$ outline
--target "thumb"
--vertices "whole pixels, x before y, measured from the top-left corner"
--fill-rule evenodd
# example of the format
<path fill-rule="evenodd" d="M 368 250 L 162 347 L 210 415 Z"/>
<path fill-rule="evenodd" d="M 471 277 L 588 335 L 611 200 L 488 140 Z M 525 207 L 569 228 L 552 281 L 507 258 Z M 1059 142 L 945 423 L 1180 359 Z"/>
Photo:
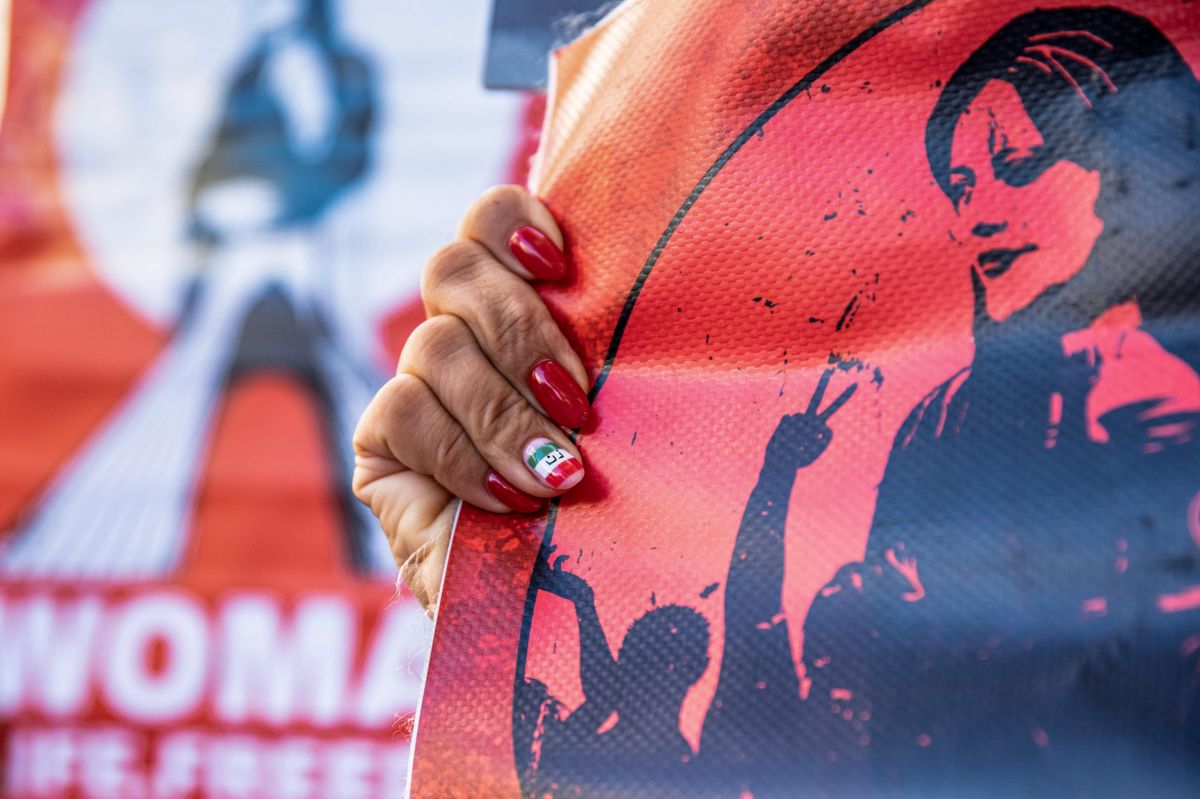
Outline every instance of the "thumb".
<path fill-rule="evenodd" d="M 359 456 L 357 460 L 353 480 L 355 494 L 378 518 L 400 572 L 400 577 L 431 617 L 438 602 L 452 525 L 460 501 L 430 477 L 408 470 L 396 471 L 394 461 L 389 470 L 383 463 L 375 463 L 386 459 Z"/>

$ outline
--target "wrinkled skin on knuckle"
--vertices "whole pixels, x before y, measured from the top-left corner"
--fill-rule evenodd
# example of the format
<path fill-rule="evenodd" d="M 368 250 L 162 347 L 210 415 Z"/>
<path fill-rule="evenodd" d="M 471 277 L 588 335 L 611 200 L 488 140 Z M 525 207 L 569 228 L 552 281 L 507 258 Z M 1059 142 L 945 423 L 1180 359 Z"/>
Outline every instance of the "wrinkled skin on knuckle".
<path fill-rule="evenodd" d="M 390 426 L 400 424 L 418 410 L 423 391 L 420 379 L 403 372 L 390 379 L 380 388 L 370 406 L 360 419 L 355 431 L 353 445 L 356 456 L 369 458 L 376 457 L 398 460 L 398 454 L 393 451 L 391 445 L 393 438 Z"/>
<path fill-rule="evenodd" d="M 489 439 L 494 438 L 505 430 L 519 425 L 522 420 L 527 404 L 522 396 L 513 391 L 505 391 L 499 395 L 484 399 L 479 408 L 477 421 L 478 429 L 488 435 Z"/>
<path fill-rule="evenodd" d="M 406 418 L 418 408 L 422 390 L 419 379 L 409 373 L 399 373 L 388 381 L 379 391 L 379 412 L 373 416 L 371 423 L 374 428 L 371 432 L 377 433 L 377 437 L 388 438 L 380 428 Z M 388 452 L 374 454 L 392 454 Z"/>
<path fill-rule="evenodd" d="M 434 478 L 439 484 L 446 486 L 456 483 L 464 468 L 470 465 L 473 460 L 473 445 L 466 431 L 459 426 L 452 434 L 437 443 L 435 450 Z"/>
<path fill-rule="evenodd" d="M 495 313 L 485 333 L 497 350 L 517 360 L 525 360 L 546 350 L 550 331 L 543 314 L 524 297 L 505 296 L 497 299 Z"/>
<path fill-rule="evenodd" d="M 368 506 L 372 506 L 373 485 L 376 481 L 402 470 L 404 466 L 397 459 L 388 444 L 389 438 L 387 425 L 403 418 L 411 408 L 415 398 L 413 378 L 406 375 L 388 381 L 377 393 L 358 421 L 351 442 L 355 458 L 355 465 L 352 477 L 352 490 L 356 498 Z"/>
<path fill-rule="evenodd" d="M 421 287 L 421 294 L 427 298 L 444 288 L 462 283 L 470 283 L 482 261 L 486 256 L 486 251 L 476 242 L 465 240 L 458 240 L 444 246 L 428 261 L 422 274 Z"/>
<path fill-rule="evenodd" d="M 411 334 L 400 361 L 399 372 L 422 368 L 428 365 L 436 365 L 444 369 L 449 364 L 453 364 L 456 356 L 472 343 L 469 332 L 462 321 L 456 317 L 448 315 L 439 315 L 430 318 L 420 324 Z"/>

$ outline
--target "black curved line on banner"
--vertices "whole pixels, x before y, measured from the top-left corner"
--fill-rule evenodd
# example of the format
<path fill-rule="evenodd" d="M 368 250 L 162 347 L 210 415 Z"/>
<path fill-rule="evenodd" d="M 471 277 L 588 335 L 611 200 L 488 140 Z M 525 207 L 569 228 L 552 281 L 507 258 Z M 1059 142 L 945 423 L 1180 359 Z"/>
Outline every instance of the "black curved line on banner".
<path fill-rule="evenodd" d="M 933 0 L 916 0 L 879 21 L 864 31 L 827 58 L 790 88 L 757 117 L 728 147 L 705 173 L 676 212 L 644 264 L 630 291 L 615 328 L 600 374 L 589 394 L 589 401 L 594 402 L 605 382 L 614 362 L 627 326 L 642 288 L 669 241 L 684 218 L 711 182 L 731 158 L 776 115 L 797 96 L 808 89 L 829 70 L 880 32 L 929 4 Z"/>
<path fill-rule="evenodd" d="M 589 394 L 589 401 L 594 402 L 605 382 L 615 360 L 625 331 L 641 291 L 653 268 L 678 227 L 711 182 L 736 153 L 776 115 L 801 93 L 811 88 L 818 79 L 864 44 L 888 28 L 928 5 L 932 0 L 914 0 L 873 24 L 825 59 L 779 97 L 733 140 L 704 174 L 675 213 L 642 267 L 629 293 L 617 322 L 600 374 Z M 530 581 L 525 602 L 519 639 L 513 690 L 515 695 L 525 677 L 526 657 L 534 604 L 538 588 Z M 555 498 L 551 503 L 542 540 L 540 556 L 552 539 L 561 498 Z M 517 723 L 515 704 L 513 710 L 513 724 Z"/>

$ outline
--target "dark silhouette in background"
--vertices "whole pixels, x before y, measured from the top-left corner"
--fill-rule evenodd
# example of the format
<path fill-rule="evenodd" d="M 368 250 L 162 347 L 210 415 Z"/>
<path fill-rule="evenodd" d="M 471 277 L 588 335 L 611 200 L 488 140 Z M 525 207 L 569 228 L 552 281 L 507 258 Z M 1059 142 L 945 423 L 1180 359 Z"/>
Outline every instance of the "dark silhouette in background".
<path fill-rule="evenodd" d="M 202 249 L 217 249 L 269 230 L 283 231 L 307 228 L 366 173 L 369 163 L 369 141 L 375 113 L 374 80 L 368 62 L 338 37 L 328 0 L 296 0 L 290 14 L 281 9 L 278 21 L 264 30 L 234 74 L 211 145 L 197 168 L 189 194 L 192 237 Z M 347 414 L 335 382 L 345 378 L 329 368 L 328 358 L 339 357 L 334 321 L 321 299 L 321 275 L 304 275 L 296 286 L 285 273 L 257 287 L 224 381 L 227 390 L 244 376 L 275 369 L 292 375 L 316 400 L 324 427 L 326 446 L 334 462 L 334 478 L 342 512 L 347 562 L 356 569 L 369 570 L 372 564 L 365 543 L 377 533 L 349 491 L 352 464 L 347 460 L 346 432 L 338 421 Z M 272 63 L 291 54 L 308 64 L 307 74 L 291 74 L 285 69 L 272 72 Z M 256 227 L 245 228 L 244 219 L 230 220 L 230 215 L 252 211 L 243 204 L 256 204 Z M 285 82 L 299 82 L 299 90 L 281 95 Z M 200 274 L 192 298 L 204 292 L 205 275 Z M 318 273 L 330 267 L 315 262 L 306 268 Z M 375 376 L 362 373 L 356 381 L 371 384 Z M 186 310 L 180 326 L 186 326 L 191 314 Z"/>
<path fill-rule="evenodd" d="M 704 724 L 699 750 L 707 768 L 714 774 L 726 775 L 738 786 L 757 787 L 791 771 L 796 741 L 800 739 L 805 721 L 799 680 L 790 645 L 788 623 L 783 610 L 784 568 L 786 522 L 797 470 L 811 465 L 825 452 L 833 437 L 827 420 L 854 395 L 857 385 L 847 387 L 822 411 L 820 406 L 834 370 L 824 371 L 805 412 L 784 417 L 768 442 L 760 475 L 746 506 L 732 552 L 725 593 L 725 638 L 718 686 Z"/>
<path fill-rule="evenodd" d="M 709 629 L 704 617 L 692 608 L 670 605 L 653 609 L 632 624 L 614 661 L 597 617 L 592 588 L 578 576 L 562 570 L 564 555 L 551 563 L 540 558 L 532 580 L 538 589 L 566 598 L 575 605 L 580 637 L 580 672 L 586 702 L 564 717 L 560 703 L 550 698 L 541 682 L 527 681 L 519 695 L 519 745 L 532 753 L 523 774 L 528 795 L 583 796 L 674 795 L 689 797 L 739 795 L 751 772 L 777 776 L 790 758 L 802 718 L 799 685 L 782 610 L 784 535 L 788 504 L 797 469 L 810 465 L 824 452 L 833 435 L 826 422 L 855 392 L 856 386 L 847 387 L 823 412 L 819 407 L 834 370 L 825 371 L 805 412 L 782 418 L 768 445 L 760 478 L 747 504 L 733 549 L 725 596 L 726 626 L 719 686 L 706 718 L 699 754 L 695 754 L 677 728 L 683 699 L 708 666 Z"/>
<path fill-rule="evenodd" d="M 552 564 L 540 557 L 534 576 L 538 588 L 571 601 L 575 606 L 580 638 L 580 672 L 585 702 L 569 714 L 560 715 L 561 705 L 546 694 L 544 685 L 533 680 L 525 685 L 518 700 L 523 712 L 524 743 L 531 751 L 523 776 L 527 792 L 539 796 L 622 796 L 630 789 L 629 779 L 667 787 L 686 780 L 686 769 L 694 754 L 678 728 L 682 700 L 708 666 L 709 624 L 695 609 L 670 604 L 649 610 L 631 625 L 614 659 L 597 616 L 592 588 L 581 578 L 562 569 L 563 555 Z"/>
<path fill-rule="evenodd" d="M 328 0 L 265 0 L 252 10 L 259 27 L 245 56 L 235 68 L 208 146 L 198 160 L 188 193 L 188 235 L 196 255 L 196 268 L 167 346 L 129 394 L 58 475 L 0 557 L 0 571 L 23 577 L 147 579 L 174 573 L 198 546 L 193 528 L 196 498 L 203 484 L 202 462 L 225 399 L 248 376 L 283 373 L 314 401 L 331 465 L 331 490 L 338 498 L 346 563 L 352 571 L 385 573 L 395 568 L 369 512 L 353 499 L 350 489 L 352 454 L 348 445 L 357 416 L 381 379 L 354 346 L 335 310 L 332 267 L 318 228 L 328 211 L 370 172 L 376 83 L 368 62 L 339 37 Z M 130 485 L 138 486 L 137 503 L 125 496 Z"/>
<path fill-rule="evenodd" d="M 338 37 L 328 0 L 296 0 L 294 10 L 263 30 L 232 78 L 212 143 L 197 168 L 189 194 L 193 236 L 201 241 L 218 242 L 230 232 L 205 214 L 204 195 L 232 182 L 257 181 L 274 194 L 273 212 L 264 220 L 267 226 L 280 227 L 309 223 L 327 209 L 329 205 L 365 174 L 369 161 L 369 141 L 375 114 L 374 81 L 368 62 Z M 314 121 L 311 132 L 296 131 L 298 110 L 287 107 L 293 102 L 315 102 L 299 93 L 288 97 L 280 96 L 280 81 L 298 77 L 271 72 L 271 62 L 290 51 L 304 51 L 314 69 L 306 77 L 302 92 L 323 94 L 314 116 L 325 110 L 325 119 Z"/>
<path fill-rule="evenodd" d="M 567 796 L 580 763 L 617 776 L 632 796 L 688 795 L 696 785 L 729 796 L 792 797 L 805 790 L 917 796 L 1084 794 L 1094 796 L 1189 795 L 1200 782 L 1200 291 L 1200 85 L 1176 49 L 1149 21 L 1125 11 L 1101 8 L 1035 11 L 1012 20 L 987 40 L 950 78 L 928 122 L 926 144 L 931 173 L 958 213 L 957 241 L 971 275 L 976 307 L 973 363 L 919 402 L 895 437 L 863 561 L 845 565 L 818 594 L 805 622 L 803 666 L 811 685 L 804 701 L 781 604 L 785 521 L 796 472 L 817 460 L 831 442 L 828 416 L 850 398 L 851 387 L 820 413 L 827 372 L 805 413 L 783 418 L 772 437 L 733 548 L 725 598 L 725 640 L 718 689 L 705 721 L 699 751 L 683 768 L 675 754 L 649 747 L 646 761 L 577 743 L 560 759 L 532 759 L 532 772 Z M 678 724 L 678 701 L 662 687 L 594 676 L 640 707 L 662 713 L 661 729 Z M 557 593 L 562 571 L 541 566 L 533 585 Z M 560 707 L 541 704 L 546 746 Z M 609 695 L 586 727 L 614 709 L 621 698 Z M 595 617 L 589 589 L 579 619 Z M 834 502 L 835 487 L 805 502 Z M 589 703 L 606 689 L 585 685 Z"/>
<path fill-rule="evenodd" d="M 1174 47 L 1145 18 L 1103 7 L 1030 12 L 1001 28 L 953 74 L 928 122 L 926 143 L 932 173 L 958 211 L 971 264 L 977 309 L 974 362 L 919 403 L 897 435 L 878 499 L 864 561 L 844 567 L 815 600 L 805 626 L 805 671 L 813 680 L 801 748 L 807 749 L 815 781 L 848 777 L 924 795 L 961 795 L 963 785 L 985 785 L 996 796 L 1054 789 L 1096 795 L 1173 795 L 1200 780 L 1200 680 L 1193 643 L 1200 628 L 1200 604 L 1188 599 L 1200 584 L 1200 559 L 1187 516 L 1200 490 L 1200 328 L 1200 237 L 1196 220 L 1200 189 L 1200 85 Z"/>

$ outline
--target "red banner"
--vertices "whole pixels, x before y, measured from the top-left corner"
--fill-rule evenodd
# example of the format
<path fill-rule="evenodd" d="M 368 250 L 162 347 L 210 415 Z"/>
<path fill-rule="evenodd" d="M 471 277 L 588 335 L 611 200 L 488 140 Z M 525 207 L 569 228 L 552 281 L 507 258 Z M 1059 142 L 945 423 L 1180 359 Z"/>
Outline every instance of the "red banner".
<path fill-rule="evenodd" d="M 482 189 L 503 179 L 524 143 L 521 98 L 486 95 L 478 84 L 485 5 L 400 14 L 394 4 L 372 0 L 179 4 L 123 0 L 15 0 L 7 104 L 0 135 L 0 794 L 15 798 L 318 797 L 401 796 L 431 625 L 415 601 L 395 589 L 395 563 L 375 520 L 350 494 L 352 428 L 423 312 L 416 294 L 424 259 L 452 236 L 457 216 Z"/>
<path fill-rule="evenodd" d="M 1188 2 L 1126 4 L 1125 9 L 968 0 L 832 6 L 645 2 L 625 3 L 601 25 L 559 53 L 535 185 L 562 223 L 577 274 L 542 293 L 590 369 L 594 414 L 577 436 L 588 477 L 544 517 L 524 524 L 464 511 L 454 537 L 413 760 L 416 796 L 794 796 L 805 791 L 927 796 L 1036 794 L 1177 795 L 1197 786 L 1197 600 L 1200 378 L 1194 140 L 1200 19 Z"/>

